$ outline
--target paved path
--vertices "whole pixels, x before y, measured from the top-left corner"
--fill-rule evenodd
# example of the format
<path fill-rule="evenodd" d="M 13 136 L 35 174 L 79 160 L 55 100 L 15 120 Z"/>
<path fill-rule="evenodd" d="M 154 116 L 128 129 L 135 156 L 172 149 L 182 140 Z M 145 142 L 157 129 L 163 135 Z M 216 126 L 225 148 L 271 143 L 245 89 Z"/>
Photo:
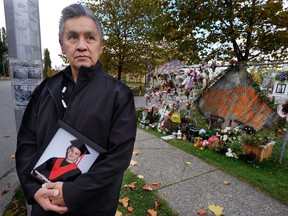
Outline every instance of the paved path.
<path fill-rule="evenodd" d="M 134 155 L 133 158 L 138 164 L 130 167 L 136 174 L 144 176 L 144 180 L 148 184 L 161 182 L 161 186 L 157 193 L 163 198 L 182 216 L 197 216 L 197 209 L 204 209 L 208 210 L 208 205 L 218 205 L 224 208 L 223 213 L 226 216 L 263 216 L 288 215 L 288 206 L 284 205 L 273 199 L 259 192 L 250 186 L 229 175 L 224 173 L 212 166 L 191 155 L 171 146 L 164 141 L 138 128 L 135 149 L 140 151 L 140 155 Z M 224 180 L 229 181 L 229 185 L 224 185 Z M 210 210 L 207 215 L 214 215 Z"/>
<path fill-rule="evenodd" d="M 15 160 L 13 156 L 15 152 L 16 146 L 16 126 L 14 114 L 14 108 L 12 95 L 11 82 L 9 81 L 2 81 L 1 79 L 0 84 L 0 156 L 1 154 L 0 161 L 0 215 L 2 216 L 6 206 L 10 201 L 14 194 L 14 190 L 19 186 L 19 182 L 15 170 Z"/>

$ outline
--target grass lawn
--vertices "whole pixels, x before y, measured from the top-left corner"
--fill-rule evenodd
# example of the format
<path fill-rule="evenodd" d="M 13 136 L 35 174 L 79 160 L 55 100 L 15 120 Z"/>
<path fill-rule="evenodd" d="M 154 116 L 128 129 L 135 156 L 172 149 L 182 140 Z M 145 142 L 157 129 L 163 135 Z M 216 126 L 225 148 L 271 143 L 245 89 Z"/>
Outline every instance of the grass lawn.
<path fill-rule="evenodd" d="M 132 216 L 133 215 L 147 215 L 147 211 L 157 212 L 157 216 L 179 216 L 162 198 L 158 197 L 154 190 L 158 189 L 154 187 L 152 191 L 142 189 L 146 184 L 142 179 L 128 169 L 125 171 L 120 197 L 120 201 L 122 199 L 129 198 L 129 202 L 125 202 L 129 205 L 126 207 L 120 202 L 118 206 L 118 211 L 122 213 L 123 216 L 128 215 Z M 25 203 L 25 199 L 21 187 L 16 192 L 11 202 L 7 207 L 5 212 L 2 216 L 27 216 Z M 118 213 L 119 216 L 121 215 Z"/>
<path fill-rule="evenodd" d="M 287 122 L 276 137 L 275 132 L 278 126 L 261 131 L 261 134 L 266 136 L 275 137 L 276 145 L 274 146 L 271 159 L 260 162 L 253 161 L 248 163 L 238 159 L 231 158 L 208 149 L 201 150 L 200 148 L 196 147 L 190 142 L 186 140 L 169 140 L 168 143 L 186 152 L 191 154 L 221 170 L 249 184 L 258 190 L 278 200 L 288 206 L 288 146 L 286 146 L 281 165 L 278 161 L 280 150 L 282 145 L 285 132 L 283 128 L 287 128 Z M 157 196 L 157 187 L 152 191 L 142 190 L 145 183 L 142 179 L 138 178 L 134 173 L 127 169 L 124 176 L 123 185 L 121 192 L 120 199 L 127 197 L 129 198 L 126 208 L 119 202 L 118 209 L 123 215 L 146 215 L 148 210 L 153 211 L 157 211 L 157 216 L 178 216 L 169 206 L 166 202 Z M 26 216 L 25 209 L 25 203 L 21 189 L 19 189 L 8 208 L 4 216 Z M 146 131 L 158 137 L 164 136 L 164 135 L 151 128 Z M 200 124 L 205 124 L 200 118 L 196 121 Z"/>
<path fill-rule="evenodd" d="M 148 210 L 157 212 L 157 216 L 178 216 L 178 214 L 174 212 L 164 200 L 157 196 L 154 191 L 144 190 L 143 187 L 147 184 L 143 180 L 137 177 L 134 173 L 127 169 L 124 176 L 123 185 L 121 192 L 120 199 L 127 197 L 129 198 L 129 206 L 133 208 L 133 211 L 131 212 L 128 211 L 129 208 L 125 208 L 123 205 L 119 204 L 118 207 L 118 211 L 122 212 L 124 216 L 125 215 L 130 213 L 132 215 L 147 215 Z M 124 185 L 130 184 L 135 182 L 131 188 Z M 157 190 L 157 188 L 151 187 Z M 135 184 L 136 188 L 133 187 Z"/>
<path fill-rule="evenodd" d="M 288 145 L 286 147 L 281 165 L 278 161 L 279 154 L 283 141 L 284 132 L 277 137 L 279 137 L 276 141 L 276 145 L 274 146 L 271 159 L 267 159 L 260 162 L 253 161 L 248 163 L 241 160 L 236 159 L 228 157 L 224 154 L 220 154 L 211 150 L 206 149 L 202 150 L 200 148 L 196 147 L 190 142 L 186 140 L 176 140 L 178 139 L 169 140 L 168 143 L 186 152 L 191 154 L 223 171 L 237 178 L 246 182 L 255 188 L 274 198 L 278 200 L 284 204 L 288 205 Z M 147 131 L 158 137 L 164 136 L 163 134 L 151 129 Z M 260 132 L 270 136 L 271 131 L 274 131 L 273 127 L 272 129 Z"/>

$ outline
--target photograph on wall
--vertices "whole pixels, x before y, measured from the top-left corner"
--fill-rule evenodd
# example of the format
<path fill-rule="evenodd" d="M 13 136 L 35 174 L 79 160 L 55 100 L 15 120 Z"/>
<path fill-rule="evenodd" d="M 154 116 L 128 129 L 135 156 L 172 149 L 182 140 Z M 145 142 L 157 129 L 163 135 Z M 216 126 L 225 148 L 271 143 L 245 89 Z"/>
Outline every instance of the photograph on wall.
<path fill-rule="evenodd" d="M 59 125 L 57 125 L 50 134 L 51 134 L 47 141 L 43 144 L 41 149 L 36 154 L 35 158 L 30 164 L 28 168 L 28 174 L 33 176 L 36 181 L 42 182 L 40 183 L 61 181 L 65 182 L 69 181 L 73 181 L 79 176 L 89 170 L 96 160 L 101 153 L 105 153 L 106 151 L 94 142 L 89 139 L 59 119 Z"/>
<path fill-rule="evenodd" d="M 281 94 L 285 93 L 286 88 L 286 84 L 277 84 L 276 91 L 276 93 L 281 93 Z"/>

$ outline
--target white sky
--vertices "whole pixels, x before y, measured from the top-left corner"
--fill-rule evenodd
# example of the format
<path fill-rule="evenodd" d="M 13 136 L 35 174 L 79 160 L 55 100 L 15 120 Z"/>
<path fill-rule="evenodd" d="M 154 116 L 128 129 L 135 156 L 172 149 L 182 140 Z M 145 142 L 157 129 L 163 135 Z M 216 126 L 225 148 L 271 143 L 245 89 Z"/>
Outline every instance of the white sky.
<path fill-rule="evenodd" d="M 49 50 L 52 63 L 52 68 L 55 68 L 55 65 L 60 66 L 64 63 L 58 56 L 61 52 L 60 46 L 58 42 L 58 26 L 61 12 L 64 7 L 69 5 L 73 3 L 77 3 L 79 0 L 38 0 L 39 4 L 40 24 L 41 37 L 42 59 L 43 57 L 43 51 L 46 47 Z M 5 20 L 4 7 L 4 0 L 0 0 L 0 28 L 4 27 L 6 28 Z"/>

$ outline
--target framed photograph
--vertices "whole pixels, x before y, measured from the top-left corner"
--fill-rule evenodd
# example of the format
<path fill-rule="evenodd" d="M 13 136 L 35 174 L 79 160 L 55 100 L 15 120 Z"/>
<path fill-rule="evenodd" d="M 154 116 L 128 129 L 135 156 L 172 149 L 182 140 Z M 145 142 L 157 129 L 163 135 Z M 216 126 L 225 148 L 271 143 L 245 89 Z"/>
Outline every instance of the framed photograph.
<path fill-rule="evenodd" d="M 37 153 L 35 157 L 29 165 L 28 169 L 28 173 L 37 180 L 43 183 L 49 181 L 53 182 L 60 181 L 66 182 L 75 180 L 78 176 L 88 171 L 93 164 L 101 153 L 107 152 L 101 147 L 59 119 L 57 126 L 51 132 L 49 137 L 42 146 Z"/>
<path fill-rule="evenodd" d="M 281 94 L 285 93 L 286 88 L 286 84 L 279 84 L 278 82 L 276 89 L 276 93 L 283 93 Z"/>

